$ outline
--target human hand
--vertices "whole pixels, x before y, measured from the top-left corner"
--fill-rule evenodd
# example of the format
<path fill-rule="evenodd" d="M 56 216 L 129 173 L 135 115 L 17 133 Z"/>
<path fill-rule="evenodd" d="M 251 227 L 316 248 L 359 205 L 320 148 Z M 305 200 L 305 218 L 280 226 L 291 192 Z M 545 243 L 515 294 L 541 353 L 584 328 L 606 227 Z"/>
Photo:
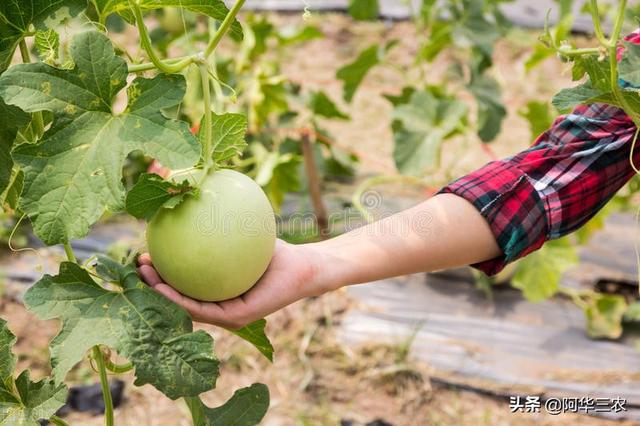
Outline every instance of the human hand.
<path fill-rule="evenodd" d="M 322 256 L 313 249 L 311 245 L 293 245 L 278 239 L 272 260 L 267 270 L 257 283 L 247 292 L 236 298 L 220 302 L 202 302 L 183 295 L 163 281 L 153 266 L 151 256 L 147 253 L 140 255 L 138 271 L 143 280 L 156 291 L 186 309 L 195 321 L 212 324 L 231 329 L 241 328 L 303 298 L 321 294 L 329 290 L 322 287 L 321 270 L 319 266 Z"/>

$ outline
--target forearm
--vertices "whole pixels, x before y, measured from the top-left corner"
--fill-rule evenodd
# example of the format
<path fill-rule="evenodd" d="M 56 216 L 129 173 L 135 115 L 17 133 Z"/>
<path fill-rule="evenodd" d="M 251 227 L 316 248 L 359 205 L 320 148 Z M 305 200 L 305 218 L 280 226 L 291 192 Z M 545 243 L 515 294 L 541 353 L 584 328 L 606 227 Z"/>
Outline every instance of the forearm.
<path fill-rule="evenodd" d="M 314 254 L 319 288 L 330 290 L 346 285 L 368 282 L 405 274 L 430 271 L 480 262 L 499 256 L 501 252 L 488 225 L 477 209 L 464 199 L 452 194 L 440 194 L 414 207 L 327 241 L 313 244 L 309 247 Z"/>

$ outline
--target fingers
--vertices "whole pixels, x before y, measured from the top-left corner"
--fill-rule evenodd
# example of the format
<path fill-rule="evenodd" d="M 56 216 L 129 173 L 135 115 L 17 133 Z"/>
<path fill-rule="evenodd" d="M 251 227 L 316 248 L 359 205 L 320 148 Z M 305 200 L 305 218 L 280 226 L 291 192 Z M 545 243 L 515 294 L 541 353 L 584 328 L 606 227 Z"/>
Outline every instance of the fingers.
<path fill-rule="evenodd" d="M 138 258 L 138 263 L 141 265 L 152 265 L 152 263 L 151 258 L 149 253 L 142 253 Z"/>
<path fill-rule="evenodd" d="M 162 283 L 162 279 L 157 272 L 153 267 L 147 264 L 144 264 L 138 267 L 138 272 L 141 277 L 149 286 L 154 287 L 158 284 Z"/>
<path fill-rule="evenodd" d="M 189 313 L 194 321 L 208 323 L 230 329 L 239 329 L 250 323 L 252 319 L 246 315 L 247 310 L 241 308 L 244 302 L 239 298 L 219 303 L 198 301 L 183 295 L 170 286 L 164 283 L 154 285 L 153 289 L 168 299 L 186 309 Z"/>

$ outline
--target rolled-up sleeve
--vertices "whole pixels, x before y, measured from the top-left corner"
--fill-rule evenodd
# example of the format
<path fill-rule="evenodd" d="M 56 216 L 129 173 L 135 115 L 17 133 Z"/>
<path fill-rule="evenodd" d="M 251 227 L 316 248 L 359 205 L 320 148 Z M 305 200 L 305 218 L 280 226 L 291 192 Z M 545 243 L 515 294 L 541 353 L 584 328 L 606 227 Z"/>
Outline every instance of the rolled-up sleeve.
<path fill-rule="evenodd" d="M 541 135 L 530 148 L 512 157 L 492 162 L 444 187 L 440 192 L 458 195 L 473 204 L 488 223 L 502 252 L 502 256 L 472 266 L 490 275 L 496 274 L 509 263 L 538 249 L 548 240 L 558 238 L 578 229 L 597 213 L 635 173 L 629 163 L 631 147 L 636 128 L 627 115 L 619 108 L 604 104 L 580 105 L 570 114 L 558 118 L 550 129 Z M 640 165 L 640 156 L 634 151 L 634 160 Z"/>

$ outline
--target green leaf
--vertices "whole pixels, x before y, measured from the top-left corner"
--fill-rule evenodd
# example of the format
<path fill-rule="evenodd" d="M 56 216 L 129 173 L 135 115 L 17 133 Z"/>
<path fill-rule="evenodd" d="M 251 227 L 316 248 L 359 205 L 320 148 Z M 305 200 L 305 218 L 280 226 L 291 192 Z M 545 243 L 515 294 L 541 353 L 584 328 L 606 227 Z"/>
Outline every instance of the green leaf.
<path fill-rule="evenodd" d="M 619 77 L 628 83 L 635 86 L 640 86 L 640 45 L 629 42 L 624 42 L 625 51 L 619 65 Z"/>
<path fill-rule="evenodd" d="M 394 151 L 394 159 L 399 170 L 402 174 L 421 175 L 435 168 L 439 164 L 441 145 L 444 140 L 464 126 L 468 108 L 464 103 L 452 98 L 435 96 L 431 91 L 426 90 L 413 93 L 409 104 L 401 105 L 396 108 L 393 113 L 394 125 L 393 124 L 395 146 Z"/>
<path fill-rule="evenodd" d="M 170 180 L 166 180 L 155 174 L 151 174 L 143 173 L 136 184 L 127 194 L 125 202 L 126 211 L 133 216 L 139 219 L 150 221 L 157 212 L 159 210 L 163 208 L 174 208 L 183 202 L 188 194 L 194 195 L 194 190 L 186 180 L 181 183 L 176 183 Z"/>
<path fill-rule="evenodd" d="M 245 140 L 245 136 L 247 131 L 247 120 L 246 116 L 242 114 L 228 113 L 222 115 L 212 114 L 213 158 L 216 164 L 220 165 L 236 156 L 241 156 L 248 145 Z M 198 137 L 201 143 L 204 144 L 204 126 L 202 125 L 199 130 Z M 204 124 L 204 117 L 200 122 Z"/>
<path fill-rule="evenodd" d="M 288 112 L 290 109 L 287 100 L 287 90 L 285 86 L 285 79 L 280 76 L 274 76 L 261 69 L 249 85 L 250 89 L 249 94 L 249 128 L 253 131 L 259 131 L 264 125 L 268 123 L 271 116 L 282 112 Z"/>
<path fill-rule="evenodd" d="M 349 14 L 356 20 L 368 21 L 377 20 L 379 13 L 379 0 L 349 0 L 348 9 Z"/>
<path fill-rule="evenodd" d="M 44 379 L 38 382 L 31 382 L 28 371 L 23 371 L 14 382 L 13 376 L 16 365 L 16 357 L 11 350 L 17 339 L 9 329 L 5 320 L 0 318 L 0 422 L 4 425 L 39 425 L 39 419 L 49 419 L 66 401 L 67 389 L 64 384 L 55 385 L 52 380 Z"/>
<path fill-rule="evenodd" d="M 0 196 L 0 207 L 5 211 L 15 211 L 17 208 L 20 196 L 23 188 L 24 182 L 24 173 L 16 168 L 14 168 L 12 174 L 9 184 L 4 192 Z"/>
<path fill-rule="evenodd" d="M 22 168 L 25 174 L 24 192 L 19 207 L 30 217 L 37 235 L 49 246 L 85 236 L 90 226 L 98 220 L 105 210 L 118 211 L 124 207 L 124 188 L 121 182 L 123 163 L 130 152 L 140 149 L 144 154 L 158 159 L 164 166 L 174 169 L 190 167 L 200 158 L 200 146 L 190 131 L 187 123 L 165 118 L 161 111 L 179 104 L 183 98 L 186 84 L 183 76 L 161 74 L 152 79 L 136 78 L 127 89 L 129 100 L 128 108 L 121 114 L 114 115 L 111 108 L 113 98 L 125 86 L 128 73 L 125 61 L 115 55 L 112 45 L 105 35 L 97 32 L 87 32 L 76 36 L 71 46 L 71 54 L 77 66 L 72 70 L 61 70 L 42 63 L 15 65 L 0 76 L 0 94 L 8 104 L 16 105 L 29 112 L 44 110 L 51 111 L 54 116 L 53 124 L 37 145 L 20 145 L 13 152 L 13 158 Z"/>
<path fill-rule="evenodd" d="M 565 40 L 570 33 L 573 26 L 573 16 L 571 6 L 566 4 L 572 1 L 561 0 L 557 3 L 560 3 L 560 19 L 556 25 L 552 35 L 550 30 L 544 37 L 553 37 L 556 43 L 560 44 L 561 41 Z M 556 53 L 555 50 L 542 43 L 537 43 L 534 47 L 533 52 L 525 63 L 525 70 L 527 74 L 546 59 L 552 56 Z M 551 43 L 550 39 L 546 42 Z"/>
<path fill-rule="evenodd" d="M 45 31 L 37 31 L 34 40 L 35 46 L 42 60 L 49 65 L 54 65 L 59 56 L 59 36 L 57 32 L 51 28 Z"/>
<path fill-rule="evenodd" d="M 439 21 L 433 24 L 430 35 L 421 46 L 419 52 L 420 57 L 428 62 L 432 62 L 438 55 L 441 52 L 452 43 L 451 36 L 453 29 L 451 22 Z"/>
<path fill-rule="evenodd" d="M 273 363 L 273 355 L 274 349 L 265 332 L 265 328 L 267 323 L 265 319 L 261 319 L 237 330 L 228 330 L 240 337 L 254 346 L 268 359 Z"/>
<path fill-rule="evenodd" d="M 575 247 L 566 239 L 561 239 L 548 242 L 539 250 L 530 254 L 518 261 L 515 274 L 511 282 L 514 287 L 522 290 L 524 297 L 531 302 L 539 302 L 547 299 L 553 296 L 557 293 L 562 275 L 568 269 L 578 263 L 578 256 Z"/>
<path fill-rule="evenodd" d="M 113 348 L 134 364 L 136 378 L 135 385 L 140 386 L 149 383 L 172 399 L 187 396 L 194 396 L 213 388 L 218 375 L 218 362 L 213 353 L 213 339 L 204 331 L 193 332 L 191 319 L 186 311 L 154 291 L 140 281 L 133 266 L 123 266 L 106 258 L 100 258 L 97 271 L 115 290 L 111 291 L 95 282 L 87 272 L 75 263 L 62 263 L 58 276 L 46 275 L 25 293 L 25 305 L 41 319 L 59 318 L 62 322 L 62 329 L 51 343 L 50 348 L 54 379 L 61 383 L 70 369 L 82 359 L 87 350 L 96 345 L 106 345 Z"/>
<path fill-rule="evenodd" d="M 623 330 L 622 323 L 623 317 L 627 309 L 627 304 L 623 296 L 618 295 L 596 294 L 588 303 L 584 310 L 587 318 L 587 331 L 590 338 L 599 338 L 618 339 L 622 334 Z"/>
<path fill-rule="evenodd" d="M 291 27 L 284 27 L 277 35 L 280 46 L 286 46 L 294 44 L 307 42 L 316 39 L 324 38 L 326 36 L 318 26 L 308 25 L 300 29 L 296 29 Z"/>
<path fill-rule="evenodd" d="M 381 62 L 386 54 L 396 45 L 396 41 L 392 41 L 383 47 L 377 45 L 373 45 L 361 52 L 355 61 L 339 69 L 335 76 L 344 83 L 343 93 L 344 101 L 351 102 L 359 86 L 370 70 Z"/>
<path fill-rule="evenodd" d="M 411 100 L 411 98 L 417 89 L 411 86 L 403 87 L 402 92 L 398 95 L 384 94 L 383 96 L 395 107 L 404 104 L 408 104 Z"/>
<path fill-rule="evenodd" d="M 17 340 L 16 336 L 12 333 L 8 327 L 7 321 L 1 318 L 0 319 L 0 384 L 3 390 L 12 390 L 13 376 L 16 365 L 17 357 L 12 353 L 12 348 L 15 344 Z"/>
<path fill-rule="evenodd" d="M 161 9 L 167 7 L 175 7 L 180 8 L 208 16 L 216 20 L 220 21 L 224 20 L 229 11 L 223 0 L 139 0 L 139 5 L 142 10 L 152 10 Z M 129 0 L 94 0 L 97 11 L 101 16 L 105 17 L 113 13 L 119 13 L 131 22 L 132 20 L 130 9 Z M 232 24 L 230 32 L 237 39 L 242 39 L 242 27 L 236 19 Z"/>
<path fill-rule="evenodd" d="M 485 12 L 484 7 L 486 2 L 474 0 L 463 0 L 462 4 L 457 11 L 452 12 L 459 16 L 454 21 L 451 35 L 451 39 L 458 48 L 472 48 L 477 50 L 486 58 L 490 60 L 495 42 L 502 34 L 502 28 L 490 14 Z"/>
<path fill-rule="evenodd" d="M 322 116 L 328 118 L 333 118 L 347 120 L 351 117 L 339 110 L 335 103 L 328 97 L 324 91 L 320 90 L 311 94 L 309 105 L 310 110 L 316 115 Z"/>
<path fill-rule="evenodd" d="M 46 379 L 36 382 L 30 381 L 29 371 L 23 371 L 15 381 L 15 386 L 17 390 L 17 395 L 13 396 L 13 400 L 2 395 L 0 397 L 5 400 L 0 401 L 0 423 L 7 425 L 32 425 L 36 426 L 40 424 L 38 420 L 43 419 L 47 419 L 54 415 L 58 409 L 65 405 L 68 390 L 64 384 L 56 385 L 52 380 Z"/>
<path fill-rule="evenodd" d="M 500 101 L 501 95 L 501 90 L 499 85 L 495 79 L 486 75 L 474 76 L 468 88 L 476 99 L 478 106 L 477 121 L 478 131 L 478 135 L 483 142 L 490 142 L 499 134 L 502 123 L 506 115 L 506 110 Z"/>
<path fill-rule="evenodd" d="M 11 151 L 17 134 L 20 129 L 28 124 L 30 120 L 30 116 L 16 107 L 7 105 L 0 98 L 0 193 L 4 192 L 9 184 L 12 175 L 13 161 L 11 155 Z"/>
<path fill-rule="evenodd" d="M 198 398 L 184 398 L 192 414 L 193 424 L 197 426 L 216 426 L 220 425 L 231 426 L 254 426 L 258 425 L 265 415 L 269 407 L 269 391 L 266 385 L 260 384 L 253 384 L 252 386 L 237 390 L 234 394 L 231 399 L 221 406 L 213 409 L 208 407 Z"/>
<path fill-rule="evenodd" d="M 628 322 L 640 322 L 640 302 L 636 301 L 628 305 L 623 317 L 623 321 Z"/>
<path fill-rule="evenodd" d="M 51 28 L 57 24 L 76 15 L 86 8 L 87 0 L 32 0 L 28 1 L 0 1 L 0 73 L 9 66 L 15 50 L 20 42 L 30 30 L 31 24 L 40 30 Z"/>
<path fill-rule="evenodd" d="M 534 138 L 541 134 L 549 129 L 553 122 L 553 119 L 548 102 L 542 102 L 533 100 L 526 103 L 526 107 L 517 112 L 517 113 L 528 121 L 531 133 Z"/>
<path fill-rule="evenodd" d="M 576 105 L 598 102 L 603 102 L 608 103 L 613 102 L 613 98 L 611 94 L 594 88 L 590 82 L 587 82 L 572 88 L 563 89 L 553 97 L 552 104 L 556 109 L 562 113 L 570 112 Z"/>

